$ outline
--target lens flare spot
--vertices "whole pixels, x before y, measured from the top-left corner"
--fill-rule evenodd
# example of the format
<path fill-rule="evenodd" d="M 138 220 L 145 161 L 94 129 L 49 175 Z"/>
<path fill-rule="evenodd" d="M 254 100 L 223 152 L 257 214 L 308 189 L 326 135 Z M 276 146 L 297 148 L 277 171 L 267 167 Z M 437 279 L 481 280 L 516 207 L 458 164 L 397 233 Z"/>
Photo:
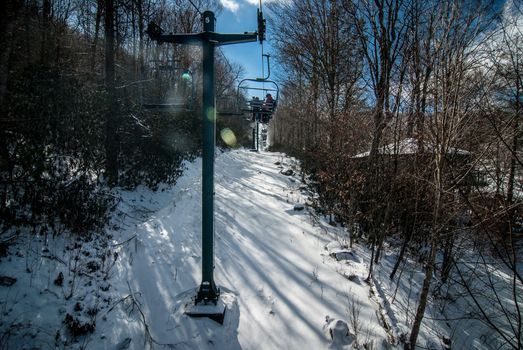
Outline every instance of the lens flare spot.
<path fill-rule="evenodd" d="M 223 141 L 229 146 L 235 146 L 237 142 L 237 139 L 234 133 L 231 129 L 227 128 L 225 128 L 221 130 L 220 135 Z"/>
<path fill-rule="evenodd" d="M 216 121 L 215 120 L 215 111 L 213 107 L 209 107 L 206 112 L 207 119 L 212 122 Z"/>
<path fill-rule="evenodd" d="M 192 76 L 190 72 L 188 71 L 184 71 L 182 75 L 182 79 L 186 81 L 191 82 L 192 80 Z"/>

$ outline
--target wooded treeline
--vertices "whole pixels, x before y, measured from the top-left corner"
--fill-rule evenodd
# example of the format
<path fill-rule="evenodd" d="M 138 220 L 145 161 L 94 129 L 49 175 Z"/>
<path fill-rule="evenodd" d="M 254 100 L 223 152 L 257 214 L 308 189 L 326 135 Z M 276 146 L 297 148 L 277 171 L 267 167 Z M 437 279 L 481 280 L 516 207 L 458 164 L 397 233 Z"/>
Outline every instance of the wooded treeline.
<path fill-rule="evenodd" d="M 368 280 L 371 284 L 374 265 L 380 263 L 385 241 L 395 241 L 399 257 L 389 278 L 402 278 L 398 273 L 406 256 L 424 262 L 425 278 L 419 292 L 419 301 L 405 339 L 405 349 L 415 347 L 427 302 L 437 298 L 434 291 L 458 285 L 472 301 L 469 317 L 476 317 L 493 330 L 499 345 L 520 350 L 523 345 L 521 303 L 523 280 L 518 266 L 521 262 L 522 225 L 521 128 L 523 96 L 523 5 L 515 0 L 494 4 L 490 1 L 390 0 L 305 0 L 273 3 L 270 7 L 270 23 L 284 82 L 278 111 L 270 127 L 273 148 L 293 154 L 301 160 L 304 172 L 320 195 L 312 201 L 319 211 L 348 228 L 351 243 L 362 236 L 372 249 Z M 498 285 L 492 266 L 507 271 L 509 277 Z M 473 251 L 478 260 L 473 264 L 463 251 Z"/>
<path fill-rule="evenodd" d="M 0 139 L 0 229 L 3 234 L 12 226 L 32 226 L 34 232 L 58 234 L 63 231 L 85 234 L 103 227 L 114 200 L 107 188 L 119 186 L 131 189 L 142 183 L 154 188 L 160 182 L 173 183 L 181 173 L 182 160 L 196 156 L 200 149 L 200 115 L 199 109 L 201 70 L 201 54 L 199 48 L 165 44 L 160 46 L 149 40 L 145 32 L 148 23 L 154 21 L 169 32 L 198 32 L 202 27 L 200 12 L 209 9 L 219 13 L 221 7 L 211 0 L 198 1 L 198 9 L 186 0 L 9 0 L 0 2 Z M 241 68 L 227 63 L 218 50 L 217 67 L 217 92 L 226 93 L 235 87 L 235 80 L 241 72 Z M 166 98 L 174 98 L 194 107 L 165 111 L 146 111 L 141 107 L 145 102 L 165 103 Z M 193 86 L 196 92 L 194 96 L 189 93 Z"/>

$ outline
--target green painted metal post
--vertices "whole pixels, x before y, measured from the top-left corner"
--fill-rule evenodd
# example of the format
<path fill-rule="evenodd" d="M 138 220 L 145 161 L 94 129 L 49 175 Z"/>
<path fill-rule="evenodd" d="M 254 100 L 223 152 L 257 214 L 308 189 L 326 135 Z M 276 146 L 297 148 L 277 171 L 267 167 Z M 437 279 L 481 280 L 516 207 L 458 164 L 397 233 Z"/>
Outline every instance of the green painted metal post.
<path fill-rule="evenodd" d="M 216 45 L 229 45 L 256 41 L 259 37 L 258 33 L 228 34 L 215 33 L 215 17 L 212 11 L 203 12 L 204 30 L 200 33 L 172 34 L 164 34 L 164 30 L 154 23 L 149 23 L 146 33 L 154 40 L 160 44 L 164 42 L 188 45 L 202 45 L 203 53 L 203 87 L 202 128 L 203 147 L 202 154 L 202 281 L 196 297 L 196 304 L 211 302 L 217 303 L 220 292 L 213 279 L 214 261 L 214 164 L 215 130 L 216 113 L 215 108 L 215 92 L 214 88 L 215 82 L 214 51 Z"/>
<path fill-rule="evenodd" d="M 256 150 L 257 149 L 256 146 L 256 132 L 254 127 L 253 126 L 252 133 L 252 150 Z"/>
<path fill-rule="evenodd" d="M 215 42 L 208 40 L 202 40 L 203 52 L 203 92 L 202 133 L 203 143 L 202 166 L 202 280 L 199 292 L 198 291 L 197 301 L 216 301 L 219 295 L 219 289 L 216 287 L 213 276 L 214 262 L 214 158 L 215 136 L 215 122 L 216 118 L 215 105 L 215 92 L 214 88 L 215 82 L 214 56 Z M 211 33 L 215 31 L 215 20 L 214 13 L 210 11 L 205 11 L 203 15 L 204 23 L 204 33 Z"/>
<path fill-rule="evenodd" d="M 258 152 L 260 148 L 259 145 L 259 122 L 257 121 L 255 125 L 256 127 L 256 149 Z M 260 115 L 260 118 L 262 118 L 262 115 Z"/>

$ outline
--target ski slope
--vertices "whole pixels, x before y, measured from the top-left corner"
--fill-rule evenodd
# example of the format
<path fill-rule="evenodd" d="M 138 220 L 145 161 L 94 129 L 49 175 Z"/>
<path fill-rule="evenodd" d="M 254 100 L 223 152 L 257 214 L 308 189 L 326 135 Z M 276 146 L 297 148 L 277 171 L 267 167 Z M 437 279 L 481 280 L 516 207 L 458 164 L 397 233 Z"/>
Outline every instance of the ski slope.
<path fill-rule="evenodd" d="M 208 319 L 191 318 L 184 314 L 184 309 L 200 282 L 201 229 L 200 160 L 190 163 L 175 187 L 149 202 L 133 191 L 123 202 L 137 202 L 145 208 L 158 208 L 148 220 L 127 228 L 127 232 L 118 232 L 119 236 L 132 238 L 122 246 L 124 255 L 113 278 L 115 295 L 132 294 L 138 303 L 141 314 L 131 305 L 111 310 L 97 327 L 107 327 L 103 339 L 93 339 L 94 347 L 112 349 L 116 343 L 125 348 L 140 349 L 152 345 L 156 347 L 166 346 L 183 349 L 295 349 L 349 348 L 372 341 L 375 349 L 385 348 L 387 335 L 376 317 L 376 306 L 369 296 L 369 287 L 362 282 L 365 271 L 364 259 L 353 252 L 352 259 L 339 263 L 324 248 L 337 237 L 321 227 L 321 223 L 315 225 L 307 210 L 295 211 L 294 204 L 306 202 L 306 195 L 300 191 L 299 176 L 285 176 L 279 171 L 293 167 L 293 161 L 280 154 L 239 150 L 219 154 L 216 159 L 215 190 L 215 278 L 227 307 L 223 326 Z M 358 340 L 343 333 L 333 341 L 326 330 L 326 318 L 347 320 L 351 303 L 359 312 Z M 352 275 L 352 281 L 346 278 L 348 269 Z"/>

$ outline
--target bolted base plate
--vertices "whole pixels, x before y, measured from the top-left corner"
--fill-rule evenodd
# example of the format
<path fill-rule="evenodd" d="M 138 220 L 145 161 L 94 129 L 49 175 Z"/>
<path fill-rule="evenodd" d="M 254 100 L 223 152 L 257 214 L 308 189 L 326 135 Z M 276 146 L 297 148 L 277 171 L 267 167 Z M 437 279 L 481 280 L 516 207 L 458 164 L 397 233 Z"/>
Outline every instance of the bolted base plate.
<path fill-rule="evenodd" d="M 202 302 L 195 304 L 192 303 L 186 306 L 185 314 L 191 317 L 195 317 L 199 318 L 206 317 L 220 324 L 223 324 L 225 315 L 226 306 L 220 297 L 216 302 Z"/>
<path fill-rule="evenodd" d="M 157 327 L 165 326 L 164 331 L 168 334 L 170 338 L 165 338 L 169 343 L 184 344 L 186 349 L 201 349 L 203 344 L 205 348 L 220 349 L 242 349 L 238 341 L 238 334 L 240 315 L 240 310 L 236 293 L 221 286 L 221 292 L 216 304 L 209 302 L 206 304 L 195 304 L 196 296 L 198 288 L 192 288 L 184 291 L 173 297 L 173 306 L 169 312 L 169 316 L 166 322 L 158 322 Z M 157 332 L 163 331 L 160 328 Z"/>

